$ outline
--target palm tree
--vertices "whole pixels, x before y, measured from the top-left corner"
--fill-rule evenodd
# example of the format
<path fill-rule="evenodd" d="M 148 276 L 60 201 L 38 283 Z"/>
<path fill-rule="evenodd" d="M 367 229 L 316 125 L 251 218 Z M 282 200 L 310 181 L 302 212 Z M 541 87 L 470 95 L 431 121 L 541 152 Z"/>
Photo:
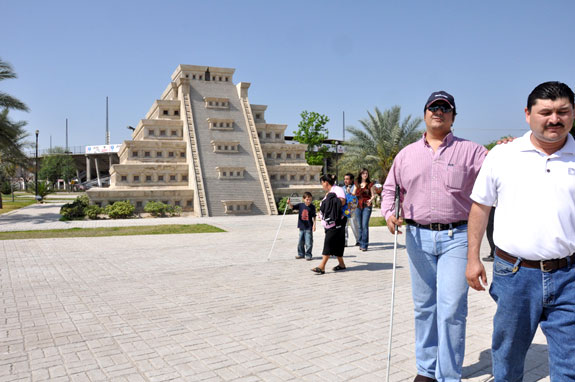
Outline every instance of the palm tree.
<path fill-rule="evenodd" d="M 410 114 L 400 123 L 400 106 L 394 106 L 382 113 L 376 106 L 374 115 L 368 111 L 368 118 L 359 121 L 363 128 L 349 127 L 345 129 L 353 135 L 346 144 L 346 152 L 342 158 L 342 167 L 355 173 L 363 167 L 368 167 L 373 179 L 378 179 L 383 183 L 398 152 L 407 145 L 419 139 L 422 135 L 422 131 L 417 130 L 422 121 L 419 117 L 412 119 Z"/>
<path fill-rule="evenodd" d="M 12 122 L 8 116 L 8 111 L 13 110 L 28 111 L 27 107 L 24 103 L 13 97 L 5 93 L 0 91 L 0 166 L 4 166 L 7 164 L 24 164 L 27 160 L 24 150 L 24 144 L 23 140 L 27 135 L 23 128 L 27 122 Z M 7 79 L 12 79 L 17 77 L 12 69 L 11 65 L 0 59 L 0 81 Z M 1 194 L 0 196 L 0 208 L 2 208 Z"/>

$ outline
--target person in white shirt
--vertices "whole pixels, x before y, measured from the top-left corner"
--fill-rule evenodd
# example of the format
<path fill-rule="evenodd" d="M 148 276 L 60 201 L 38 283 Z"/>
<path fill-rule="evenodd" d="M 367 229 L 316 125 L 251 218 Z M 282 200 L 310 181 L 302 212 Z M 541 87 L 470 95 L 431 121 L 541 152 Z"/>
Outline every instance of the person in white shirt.
<path fill-rule="evenodd" d="M 468 260 L 466 275 L 469 285 L 476 290 L 483 290 L 487 282 L 485 270 L 479 258 L 480 245 L 493 203 L 497 200 L 494 228 L 496 255 L 493 265 L 493 279 L 489 291 L 498 306 L 493 321 L 492 356 L 494 381 L 522 381 L 526 354 L 539 324 L 547 339 L 551 381 L 575 381 L 575 141 L 569 133 L 575 117 L 574 92 L 566 85 L 559 82 L 547 82 L 539 85 L 529 95 L 525 112 L 530 131 L 513 142 L 495 147 L 487 156 L 475 183 L 471 196 L 474 202 L 470 211 L 468 225 Z"/>

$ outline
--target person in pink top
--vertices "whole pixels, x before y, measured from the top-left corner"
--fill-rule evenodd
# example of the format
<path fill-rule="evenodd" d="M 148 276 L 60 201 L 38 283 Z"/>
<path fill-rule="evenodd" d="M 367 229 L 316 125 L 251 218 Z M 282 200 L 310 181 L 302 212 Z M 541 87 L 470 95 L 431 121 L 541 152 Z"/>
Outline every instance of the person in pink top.
<path fill-rule="evenodd" d="M 449 381 L 460 381 L 465 348 L 465 337 L 468 287 L 465 275 L 467 260 L 467 220 L 472 202 L 470 195 L 476 178 L 487 152 L 483 146 L 454 136 L 451 130 L 456 114 L 455 97 L 444 91 L 431 93 L 424 107 L 425 132 L 422 139 L 407 146 L 397 154 L 383 187 L 381 209 L 391 233 L 405 221 L 406 245 L 410 266 L 415 319 L 416 353 L 417 375 L 414 382 Z M 400 186 L 401 212 L 402 217 L 395 219 L 394 197 L 396 184 Z"/>

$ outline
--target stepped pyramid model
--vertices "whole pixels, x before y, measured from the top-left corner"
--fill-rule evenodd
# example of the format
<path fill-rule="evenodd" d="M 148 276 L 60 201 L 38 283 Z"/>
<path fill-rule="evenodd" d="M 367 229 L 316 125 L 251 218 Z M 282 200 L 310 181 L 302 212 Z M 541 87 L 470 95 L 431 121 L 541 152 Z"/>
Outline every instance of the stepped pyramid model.
<path fill-rule="evenodd" d="M 309 191 L 317 198 L 323 195 L 319 180 L 321 166 L 311 166 L 306 163 L 305 152 L 307 145 L 286 143 L 283 136 L 287 125 L 269 124 L 265 121 L 266 105 L 250 105 L 248 98 L 249 83 L 241 82 L 234 86 L 233 77 L 235 69 L 187 65 L 179 65 L 172 75 L 172 80 L 159 100 L 155 101 L 144 119 L 140 121 L 132 135 L 133 140 L 124 142 L 119 153 L 120 163 L 111 167 L 110 188 L 94 188 L 87 191 L 91 201 L 102 206 L 121 200 L 129 200 L 140 212 L 148 201 L 157 201 L 177 206 L 198 216 L 216 216 L 246 214 L 277 214 L 276 201 L 282 197 Z"/>

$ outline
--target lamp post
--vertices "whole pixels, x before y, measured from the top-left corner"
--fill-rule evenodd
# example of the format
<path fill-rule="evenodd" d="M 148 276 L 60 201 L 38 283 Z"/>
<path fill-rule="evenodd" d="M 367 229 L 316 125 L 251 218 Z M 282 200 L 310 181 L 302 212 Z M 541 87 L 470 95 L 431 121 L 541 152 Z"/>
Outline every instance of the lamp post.
<path fill-rule="evenodd" d="M 336 174 L 337 184 L 339 185 L 338 167 L 338 146 L 339 142 L 336 140 L 335 142 L 334 140 L 335 147 L 335 151 L 336 169 Z"/>
<path fill-rule="evenodd" d="M 41 201 L 42 198 L 38 195 L 38 142 L 39 130 L 36 130 L 35 133 L 36 140 L 35 153 L 35 198 L 37 202 Z"/>

